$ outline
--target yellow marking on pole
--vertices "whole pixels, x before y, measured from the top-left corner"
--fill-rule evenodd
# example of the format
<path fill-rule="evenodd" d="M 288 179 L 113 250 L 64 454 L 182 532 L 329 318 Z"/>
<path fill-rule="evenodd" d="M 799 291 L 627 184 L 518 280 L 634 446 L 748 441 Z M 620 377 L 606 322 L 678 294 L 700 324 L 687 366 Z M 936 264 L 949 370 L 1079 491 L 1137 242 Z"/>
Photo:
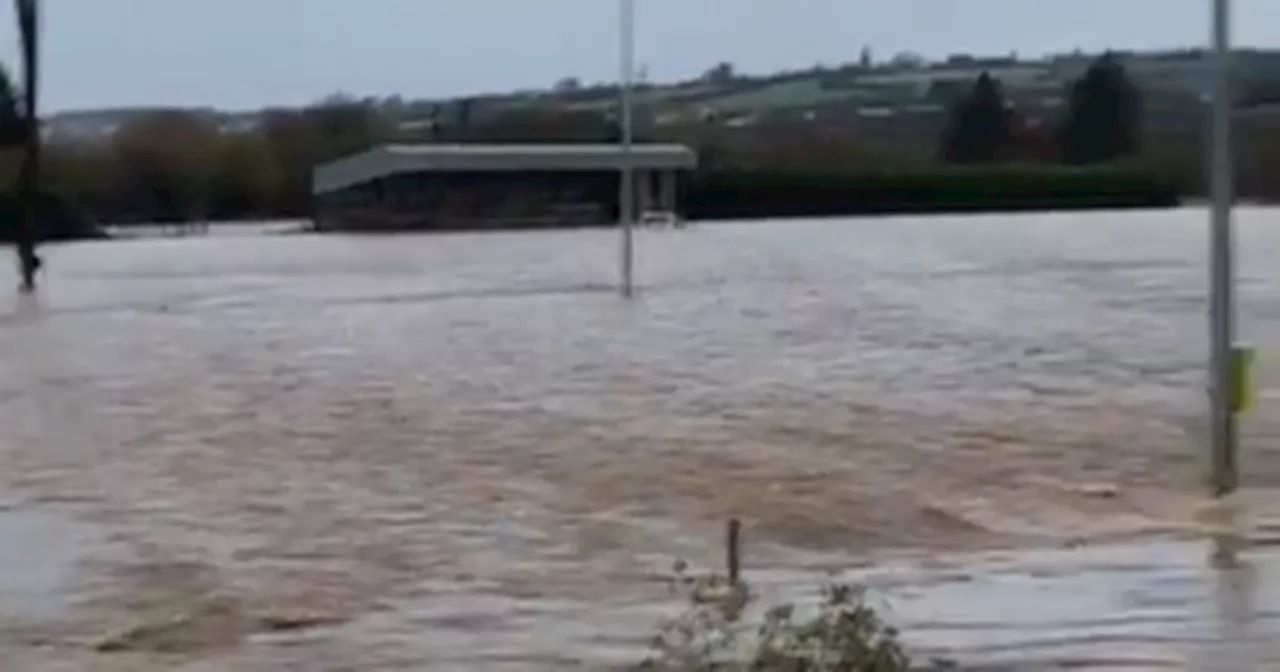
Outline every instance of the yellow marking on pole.
<path fill-rule="evenodd" d="M 1256 351 L 1254 347 L 1242 344 L 1237 344 L 1231 348 L 1230 370 L 1231 378 L 1230 401 L 1230 409 L 1232 413 L 1239 414 L 1246 412 L 1252 408 L 1254 401 L 1253 366 L 1256 358 Z"/>

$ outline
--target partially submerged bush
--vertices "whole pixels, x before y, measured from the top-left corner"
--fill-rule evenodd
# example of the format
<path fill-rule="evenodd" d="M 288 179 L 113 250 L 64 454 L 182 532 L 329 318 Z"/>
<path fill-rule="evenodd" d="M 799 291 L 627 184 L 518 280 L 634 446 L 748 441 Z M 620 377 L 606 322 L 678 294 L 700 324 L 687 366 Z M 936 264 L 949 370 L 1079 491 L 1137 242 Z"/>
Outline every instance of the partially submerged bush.
<path fill-rule="evenodd" d="M 824 589 L 822 602 L 814 616 L 806 620 L 797 620 L 794 606 L 788 605 L 772 608 L 766 613 L 762 624 L 754 628 L 740 621 L 749 597 L 744 585 L 718 592 L 724 599 L 706 600 L 698 597 L 707 594 L 704 586 L 726 584 L 721 576 L 692 582 L 681 577 L 683 584 L 694 586 L 691 596 L 694 605 L 685 614 L 662 625 L 651 645 L 653 653 L 638 669 L 677 672 L 903 672 L 910 669 L 910 662 L 898 640 L 898 632 L 884 623 L 867 601 L 864 590 L 845 585 L 833 585 Z"/>
<path fill-rule="evenodd" d="M 750 670 L 812 672 L 899 672 L 909 669 L 910 662 L 899 642 L 897 631 L 884 623 L 874 609 L 866 603 L 864 591 L 847 585 L 831 585 L 824 590 L 824 599 L 817 615 L 809 621 L 794 621 L 794 607 L 786 606 L 771 609 L 759 631 L 760 639 Z"/>

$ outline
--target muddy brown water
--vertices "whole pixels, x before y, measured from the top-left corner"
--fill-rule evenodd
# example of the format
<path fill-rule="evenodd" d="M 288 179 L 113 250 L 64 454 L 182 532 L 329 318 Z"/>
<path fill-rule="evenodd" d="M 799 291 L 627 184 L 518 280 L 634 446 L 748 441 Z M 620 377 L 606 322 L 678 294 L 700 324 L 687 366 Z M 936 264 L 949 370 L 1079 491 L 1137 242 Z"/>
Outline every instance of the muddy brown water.
<path fill-rule="evenodd" d="M 884 592 L 923 607 L 902 616 L 910 640 L 924 652 L 1004 661 L 1054 658 L 1043 637 L 994 639 L 1009 623 L 968 604 L 974 584 L 1008 597 L 1006 611 L 1039 609 L 969 552 L 1122 543 L 1183 532 L 1196 505 L 1204 395 L 1206 214 L 1199 210 L 1153 212 L 769 222 L 642 233 L 639 240 L 640 299 L 624 302 L 613 293 L 618 245 L 610 232 L 381 237 L 261 236 L 245 230 L 193 239 L 144 239 L 49 248 L 47 277 L 38 298 L 0 297 L 0 560 L 16 569 L 0 585 L 0 646 L 13 669 L 349 670 L 594 668 L 635 659 L 671 601 L 665 579 L 675 557 L 714 567 L 725 517 L 746 522 L 748 575 L 767 585 L 812 584 L 830 569 L 916 563 L 946 587 L 920 595 L 891 581 Z M 1256 512 L 1265 519 L 1280 472 L 1272 445 L 1280 432 L 1267 349 L 1280 343 L 1280 211 L 1241 210 L 1242 330 L 1262 350 L 1260 406 L 1246 424 L 1246 479 Z M 1105 628 L 1069 655 L 1105 658 L 1137 644 Z M 1202 564 L 1198 549 L 1174 545 L 1169 569 Z M 192 625 L 193 634 L 149 626 L 156 621 Z M 1062 633 L 1085 617 L 1064 607 Z M 945 628 L 919 614 L 948 613 Z M 1065 596 L 1089 592 L 1057 581 Z"/>

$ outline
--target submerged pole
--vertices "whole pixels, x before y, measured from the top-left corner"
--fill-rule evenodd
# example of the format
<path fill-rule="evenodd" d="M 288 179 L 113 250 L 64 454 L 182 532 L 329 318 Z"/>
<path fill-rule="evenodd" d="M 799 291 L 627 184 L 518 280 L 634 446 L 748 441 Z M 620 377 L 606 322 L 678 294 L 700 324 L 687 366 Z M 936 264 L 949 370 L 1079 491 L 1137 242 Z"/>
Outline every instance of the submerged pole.
<path fill-rule="evenodd" d="M 34 292 L 36 275 L 41 263 L 36 251 L 37 239 L 37 212 L 36 201 L 39 193 L 40 149 L 41 140 L 38 113 L 39 50 L 38 45 L 38 0 L 14 0 L 20 30 L 23 61 L 23 103 L 22 118 L 24 129 L 24 153 L 19 175 L 18 194 L 20 221 L 17 227 L 16 244 L 21 281 L 21 291 Z"/>
<path fill-rule="evenodd" d="M 1212 202 L 1210 224 L 1210 273 L 1211 295 L 1210 320 L 1210 401 L 1212 468 L 1211 479 L 1213 496 L 1225 497 L 1238 488 L 1237 429 L 1232 397 L 1235 384 L 1232 361 L 1236 322 L 1234 286 L 1234 243 L 1232 227 L 1233 191 L 1232 108 L 1230 23 L 1231 13 L 1230 0 L 1212 0 L 1212 41 L 1213 75 L 1210 145 L 1210 186 Z"/>
<path fill-rule="evenodd" d="M 621 243 L 620 257 L 621 293 L 624 298 L 634 297 L 634 245 L 633 234 L 635 215 L 635 189 L 634 168 L 632 164 L 633 134 L 633 93 L 635 34 L 635 0 L 619 0 L 620 56 L 620 98 L 619 103 L 621 163 L 619 189 L 619 211 Z"/>

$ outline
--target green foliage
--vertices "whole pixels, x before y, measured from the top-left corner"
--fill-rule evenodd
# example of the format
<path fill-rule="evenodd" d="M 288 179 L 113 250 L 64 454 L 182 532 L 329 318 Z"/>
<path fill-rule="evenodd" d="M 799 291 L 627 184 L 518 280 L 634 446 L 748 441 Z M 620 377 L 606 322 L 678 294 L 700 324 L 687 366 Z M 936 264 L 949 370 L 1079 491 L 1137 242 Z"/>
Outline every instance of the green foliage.
<path fill-rule="evenodd" d="M 795 606 L 787 605 L 771 608 L 758 626 L 745 622 L 740 604 L 726 610 L 722 602 L 694 602 L 686 613 L 661 625 L 651 645 L 652 655 L 639 666 L 640 670 L 675 672 L 902 672 L 911 669 L 911 663 L 898 639 L 897 631 L 885 623 L 868 603 L 864 590 L 844 585 L 833 585 L 824 589 L 822 602 L 809 618 L 798 618 Z"/>
<path fill-rule="evenodd" d="M 873 608 L 868 605 L 862 590 L 846 585 L 834 585 L 825 589 L 823 602 L 816 616 L 806 621 L 796 621 L 793 607 L 787 606 L 771 610 L 760 630 L 760 640 L 752 666 L 754 670 L 854 672 L 900 672 L 910 669 L 910 662 L 898 640 L 898 632 L 885 623 Z"/>
<path fill-rule="evenodd" d="M 970 92 L 955 103 L 950 112 L 947 126 L 943 133 L 940 153 L 942 161 L 952 164 L 974 164 L 993 163 L 1001 160 L 1011 137 L 1011 123 L 1009 111 L 999 82 L 984 71 L 976 80 Z"/>
<path fill-rule="evenodd" d="M 269 110 L 256 127 L 237 130 L 222 128 L 222 120 L 212 114 L 182 110 L 165 110 L 140 115 L 118 129 L 109 143 L 62 142 L 48 146 L 43 167 L 46 179 L 61 192 L 101 219 L 121 222 L 140 221 L 182 221 L 194 218 L 236 218 L 256 216 L 304 216 L 309 209 L 311 171 L 315 165 L 360 151 L 391 138 L 391 125 L 370 102 L 337 95 L 319 104 L 298 110 Z"/>
<path fill-rule="evenodd" d="M 121 128 L 113 137 L 111 150 L 119 163 L 120 188 L 124 198 L 156 219 L 167 219 L 171 213 L 195 213 L 203 208 L 216 165 L 207 159 L 215 155 L 221 142 L 218 129 L 212 120 L 181 111 L 160 111 L 144 115 Z"/>
<path fill-rule="evenodd" d="M 226 116 L 207 111 L 161 110 L 131 118 L 109 141 L 55 137 L 45 144 L 41 169 L 43 185 L 95 220 L 117 222 L 289 217 L 307 217 L 311 211 L 311 176 L 314 166 L 387 141 L 609 143 L 619 141 L 616 110 L 531 105 L 504 108 L 482 98 L 460 104 L 432 104 L 409 114 L 404 105 L 338 95 L 306 108 L 265 110 L 253 126 L 235 127 Z M 998 82 L 984 75 L 954 110 L 943 154 L 968 168 L 942 167 L 930 159 L 928 141 L 916 152 L 898 142 L 889 148 L 855 131 L 812 125 L 732 127 L 714 123 L 693 122 L 657 125 L 642 109 L 636 120 L 636 141 L 684 142 L 699 149 L 701 166 L 686 184 L 687 215 L 696 218 L 741 218 L 962 210 L 1167 205 L 1178 201 L 1172 184 L 1137 168 L 1072 171 L 1040 165 L 986 166 L 1017 154 L 1007 150 L 1010 123 Z M 0 71 L 0 144 L 16 145 L 25 132 L 18 119 L 22 92 Z M 1193 155 L 1178 158 L 1176 171 L 1153 159 L 1145 164 L 1177 178 L 1179 186 L 1198 185 L 1182 176 L 1199 174 Z M 12 184 L 17 172 L 18 152 L 0 152 L 0 189 Z M 426 125 L 398 132 L 394 110 Z M 1276 189 L 1268 180 L 1251 180 L 1260 189 Z M 1095 83 L 1086 90 L 1107 88 Z"/>
<path fill-rule="evenodd" d="M 698 219 L 753 218 L 761 213 L 781 217 L 892 213 L 1088 208 L 1163 207 L 1178 205 L 1180 195 L 1174 184 L 1142 168 L 1108 167 L 1081 169 L 1025 165 L 1006 165 L 974 168 L 945 168 L 875 173 L 843 171 L 716 170 L 695 174 L 685 189 L 686 215 Z"/>
<path fill-rule="evenodd" d="M 515 109 L 490 116 L 481 123 L 474 123 L 469 130 L 468 141 L 479 143 L 513 143 L 524 144 L 617 142 L 612 133 L 612 127 L 616 126 L 608 116 L 593 112 L 562 110 Z"/>
<path fill-rule="evenodd" d="M 1106 162 L 1136 155 L 1140 149 L 1142 102 L 1141 93 L 1129 77 L 1122 63 L 1108 53 L 1095 61 L 1071 87 L 1067 113 L 1059 133 L 1060 154 L 1064 162 L 1071 164 L 1084 164 Z"/>
<path fill-rule="evenodd" d="M 24 122 L 21 108 L 22 98 L 8 70 L 0 65 L 0 148 L 17 146 L 22 143 L 26 135 Z"/>
<path fill-rule="evenodd" d="M 61 241 L 103 237 L 103 232 L 84 219 L 83 215 L 57 196 L 47 193 L 37 193 L 34 204 L 36 226 L 35 237 L 37 241 Z M 21 203 L 13 195 L 0 195 L 0 243 L 6 244 L 15 242 L 18 238 L 18 232 L 14 225 L 21 220 Z"/>

